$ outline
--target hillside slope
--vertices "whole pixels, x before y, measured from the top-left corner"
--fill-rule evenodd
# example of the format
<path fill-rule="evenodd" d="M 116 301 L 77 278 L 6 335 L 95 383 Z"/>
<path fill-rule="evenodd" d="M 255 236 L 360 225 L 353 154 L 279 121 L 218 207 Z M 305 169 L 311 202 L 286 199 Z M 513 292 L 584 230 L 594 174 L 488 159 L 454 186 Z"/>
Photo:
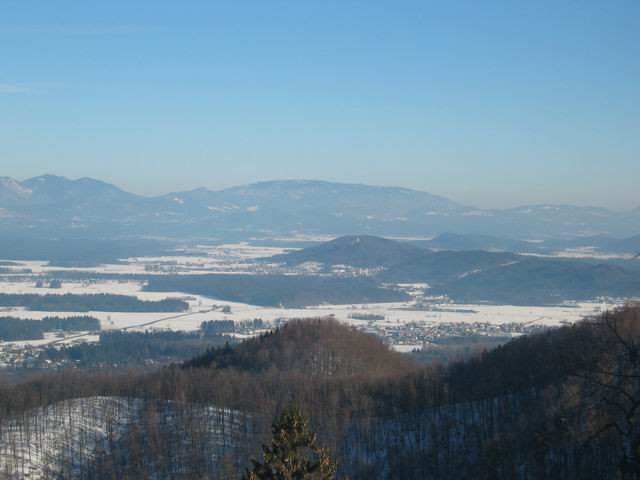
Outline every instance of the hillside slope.
<path fill-rule="evenodd" d="M 345 236 L 322 244 L 297 251 L 271 257 L 267 260 L 291 265 L 297 265 L 307 262 L 316 262 L 328 265 L 347 265 L 355 267 L 370 268 L 389 266 L 410 260 L 428 254 L 429 251 L 404 242 L 394 241 L 379 237 L 366 235 L 367 236 Z"/>
<path fill-rule="evenodd" d="M 447 282 L 489 269 L 493 269 L 519 261 L 522 257 L 515 254 L 504 252 L 470 251 L 441 251 L 427 254 L 410 260 L 393 265 L 379 275 L 380 280 L 401 283 L 422 283 L 437 284 Z"/>
<path fill-rule="evenodd" d="M 433 294 L 446 294 L 457 301 L 464 302 L 489 302 L 524 305 L 556 304 L 566 300 L 591 300 L 600 296 L 631 298 L 638 298 L 640 294 L 640 277 L 638 273 L 610 264 L 525 257 L 519 261 L 496 268 L 481 271 L 452 280 L 434 288 Z"/>
<path fill-rule="evenodd" d="M 197 368 L 236 369 L 257 373 L 275 370 L 282 372 L 295 372 L 334 379 L 351 376 L 368 375 L 377 375 L 383 372 L 393 371 L 398 372 L 410 370 L 415 367 L 408 359 L 380 342 L 378 338 L 363 333 L 331 319 L 307 319 L 291 321 L 274 331 L 243 342 L 233 347 L 226 347 L 213 350 L 184 364 L 183 368 Z"/>

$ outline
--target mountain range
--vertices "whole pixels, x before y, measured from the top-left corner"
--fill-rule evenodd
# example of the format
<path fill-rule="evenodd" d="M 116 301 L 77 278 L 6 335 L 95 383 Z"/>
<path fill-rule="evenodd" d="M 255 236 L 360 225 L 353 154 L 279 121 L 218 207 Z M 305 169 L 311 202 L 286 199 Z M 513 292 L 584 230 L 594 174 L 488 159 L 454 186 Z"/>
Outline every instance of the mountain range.
<path fill-rule="evenodd" d="M 454 201 L 424 192 L 404 188 L 371 186 L 310 180 L 269 181 L 215 191 L 203 188 L 151 197 L 145 197 L 127 192 L 114 185 L 90 178 L 71 179 L 53 175 L 45 175 L 22 181 L 0 176 L 0 227 L 6 233 L 18 234 L 71 236 L 84 234 L 93 235 L 159 235 L 172 237 L 277 235 L 297 233 L 339 235 L 344 234 L 367 234 L 395 236 L 431 236 L 445 233 L 499 236 L 511 239 L 570 238 L 601 235 L 608 237 L 627 237 L 640 234 L 640 208 L 627 212 L 617 212 L 603 208 L 562 205 L 538 205 L 504 209 L 481 209 L 462 205 Z"/>

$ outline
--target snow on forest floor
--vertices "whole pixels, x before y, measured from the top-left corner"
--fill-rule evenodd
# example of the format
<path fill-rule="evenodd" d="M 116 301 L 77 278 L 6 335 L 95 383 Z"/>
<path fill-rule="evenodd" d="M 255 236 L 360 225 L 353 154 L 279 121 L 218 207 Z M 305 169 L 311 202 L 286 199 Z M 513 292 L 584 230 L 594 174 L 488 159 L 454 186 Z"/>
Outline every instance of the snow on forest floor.
<path fill-rule="evenodd" d="M 140 399 L 123 397 L 85 397 L 66 400 L 10 417 L 0 418 L 0 478 L 8 480 L 58 478 L 90 478 L 91 467 L 98 451 L 107 451 L 123 439 L 132 425 L 139 429 L 148 421 L 148 408 L 153 407 L 154 414 L 161 418 L 160 425 L 171 430 L 173 436 L 178 431 L 187 435 L 191 432 L 205 433 L 207 441 L 206 450 L 210 458 L 219 459 L 228 452 L 241 449 L 247 434 L 251 431 L 250 418 L 233 411 L 206 404 L 184 404 L 167 401 L 146 402 Z M 182 443 L 176 438 L 176 443 L 171 447 L 178 453 Z M 186 425 L 192 425 L 187 432 Z"/>
<path fill-rule="evenodd" d="M 31 479 L 54 478 L 63 471 L 76 470 L 88 466 L 77 464 L 79 459 L 85 462 L 92 457 L 95 450 L 108 442 L 110 438 L 117 438 L 138 415 L 142 404 L 140 400 L 115 397 L 90 397 L 64 401 L 28 412 L 23 415 L 0 419 L 0 477 L 8 479 Z"/>

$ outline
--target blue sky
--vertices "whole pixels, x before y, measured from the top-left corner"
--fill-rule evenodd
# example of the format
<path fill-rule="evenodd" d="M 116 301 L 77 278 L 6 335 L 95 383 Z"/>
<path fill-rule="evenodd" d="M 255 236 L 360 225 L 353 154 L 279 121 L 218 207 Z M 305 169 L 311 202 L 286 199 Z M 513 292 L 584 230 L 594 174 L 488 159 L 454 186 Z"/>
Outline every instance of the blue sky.
<path fill-rule="evenodd" d="M 528 203 L 594 204 L 625 210 L 640 204 L 640 1 L 501 1 L 269 1 L 22 1 L 4 2 L 0 19 L 0 173 L 21 179 L 47 172 L 73 177 L 94 176 L 147 195 L 202 186 L 217 188 L 267 179 L 310 178 L 417 188 L 483 207 L 504 207 Z"/>

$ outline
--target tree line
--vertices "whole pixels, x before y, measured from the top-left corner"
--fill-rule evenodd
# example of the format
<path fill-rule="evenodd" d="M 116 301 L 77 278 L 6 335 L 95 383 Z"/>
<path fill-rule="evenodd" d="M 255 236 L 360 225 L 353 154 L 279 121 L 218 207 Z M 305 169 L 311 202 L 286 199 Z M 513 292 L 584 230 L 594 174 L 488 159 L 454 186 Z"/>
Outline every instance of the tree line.
<path fill-rule="evenodd" d="M 156 301 L 142 300 L 134 296 L 111 294 L 47 294 L 43 295 L 37 294 L 5 294 L 0 294 L 0 307 L 24 307 L 30 310 L 41 311 L 59 311 L 78 312 L 97 311 L 120 312 L 179 312 L 188 310 L 189 304 L 183 300 L 169 298 Z"/>
<path fill-rule="evenodd" d="M 152 364 L 166 364 L 184 361 L 192 357 L 203 354 L 207 349 L 235 342 L 234 338 L 219 334 L 209 334 L 203 337 L 202 332 L 164 331 L 129 332 L 111 331 L 103 331 L 98 342 L 87 342 L 74 345 L 65 345 L 46 348 L 39 353 L 34 366 L 41 366 L 52 363 L 57 364 L 71 363 L 78 368 L 117 367 L 136 367 Z"/>
<path fill-rule="evenodd" d="M 57 330 L 68 331 L 99 331 L 101 327 L 98 318 L 87 316 L 75 316 L 73 317 L 45 317 L 40 320 L 23 319 L 12 317 L 0 317 L 0 341 L 38 340 L 44 338 L 44 333 Z"/>

